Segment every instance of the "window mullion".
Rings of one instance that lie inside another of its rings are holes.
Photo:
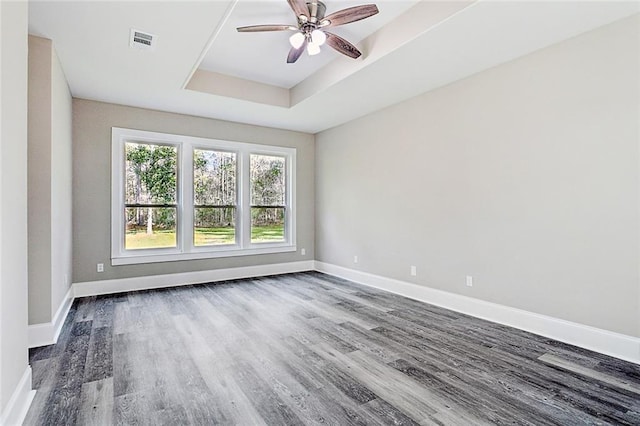
[[[290,244],[296,244],[296,225],[295,202],[296,183],[294,178],[296,165],[295,162],[295,156],[288,155],[286,163],[286,178],[285,195],[286,199],[285,218],[285,239]]]
[[[181,214],[180,226],[181,244],[181,250],[184,252],[192,252],[194,245],[194,214],[193,205],[194,201],[193,188],[193,147],[187,143],[183,143],[181,151],[181,160],[179,166],[179,172],[180,186],[181,190],[179,196],[179,210]]]
[[[240,240],[242,249],[243,248],[249,247],[251,238],[251,218],[250,195],[250,165],[249,152],[245,151],[241,151],[241,160],[239,164],[240,170],[240,196],[238,209],[239,219],[241,223]]]

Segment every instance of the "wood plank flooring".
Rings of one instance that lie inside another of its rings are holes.
[[[38,391],[26,420],[27,425],[207,425],[212,424],[273,425],[327,424],[332,425],[434,425],[520,424],[525,425],[640,424],[640,366],[509,328],[314,272],[78,299],[74,302],[57,344],[30,350],[34,387]]]

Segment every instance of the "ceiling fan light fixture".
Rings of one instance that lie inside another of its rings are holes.
[[[314,42],[311,42],[307,44],[307,53],[310,55],[308,56],[313,56],[319,54],[321,51],[320,46]]]
[[[323,31],[316,29],[311,32],[311,38],[313,42],[319,46],[321,46],[325,43],[327,38],[326,34]]]
[[[305,40],[305,35],[301,32],[295,32],[289,39],[290,43],[292,47],[297,49],[301,47]]]

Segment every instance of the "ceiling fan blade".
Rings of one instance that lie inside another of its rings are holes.
[[[325,32],[327,37],[326,44],[338,51],[338,52],[350,57],[356,59],[361,56],[361,52],[352,44],[344,39],[334,34],[329,32]]]
[[[380,12],[375,4],[369,4],[367,5],[363,5],[347,8],[333,13],[323,18],[319,25],[322,27],[333,27],[346,24],[367,18]]]
[[[288,0],[288,2],[291,8],[294,12],[297,18],[301,17],[299,16],[305,16],[308,20],[309,16],[309,10],[306,4],[306,0]]]
[[[287,63],[295,63],[300,57],[304,51],[307,45],[307,41],[305,40],[302,45],[298,48],[292,47],[290,51],[289,52],[287,59]]]
[[[255,32],[274,31],[297,30],[299,28],[289,25],[254,25],[250,26],[237,27],[237,32]]]

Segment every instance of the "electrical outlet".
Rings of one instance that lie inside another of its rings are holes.
[[[306,249],[304,248],[302,248],[300,254],[303,256],[307,255],[306,254]]]
[[[359,260],[357,255],[355,255],[353,261],[354,263],[358,263]]]
[[[468,287],[472,287],[473,285],[473,280],[472,276],[466,276],[466,284]]]
[[[411,276],[417,276],[417,270],[416,266],[411,266],[410,269]]]
[[[104,264],[102,263],[98,263],[97,266],[97,272],[100,273],[104,272]]]

